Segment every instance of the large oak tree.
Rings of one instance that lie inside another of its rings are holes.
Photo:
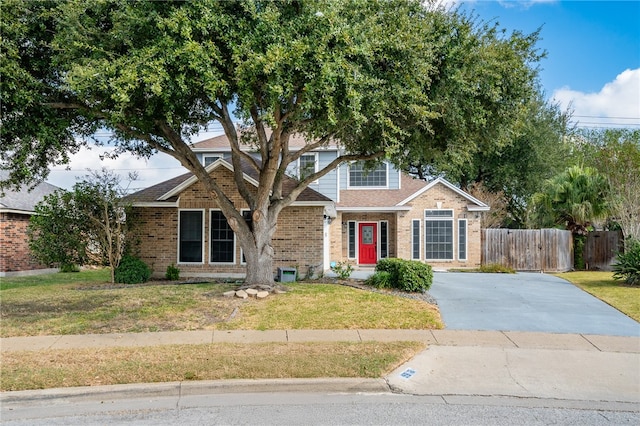
[[[248,283],[272,282],[273,252],[271,240],[280,210],[291,204],[305,187],[344,161],[390,159],[402,168],[415,154],[441,152],[458,159],[507,140],[520,108],[530,94],[535,71],[537,34],[504,36],[496,27],[477,23],[472,18],[419,1],[246,1],[144,2],[93,0],[42,2],[6,0],[2,8],[2,168],[11,170],[11,182],[35,182],[45,177],[52,164],[62,163],[99,127],[113,131],[113,142],[118,151],[146,155],[161,152],[175,157],[208,188],[237,235],[247,261]],[[213,120],[220,123],[230,141],[237,188],[253,213],[251,230],[222,188],[206,172],[190,148],[190,137]],[[301,180],[292,192],[283,195],[282,186],[287,164],[331,141],[339,141],[345,153],[325,168]],[[234,116],[246,123],[258,160],[242,151]],[[250,190],[242,177],[240,163],[245,160],[258,172],[258,190]],[[290,151],[288,141],[293,133],[303,133],[309,142],[301,151]]]

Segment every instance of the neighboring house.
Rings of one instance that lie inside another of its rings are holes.
[[[304,277],[310,267],[313,271],[328,270],[332,262],[349,261],[357,267],[373,267],[380,258],[393,257],[423,261],[437,268],[477,268],[481,261],[481,213],[489,210],[488,206],[442,178],[429,182],[414,179],[385,162],[373,170],[364,170],[360,163],[344,164],[311,184],[292,206],[282,212],[274,241],[275,267],[297,266]],[[143,217],[143,231],[140,235],[142,259],[149,263],[158,275],[174,262],[185,274],[212,275],[242,274],[244,268],[241,251],[213,199],[203,192],[203,188],[192,175],[187,174],[154,186],[129,197]],[[228,139],[222,135],[194,144],[193,150],[211,173],[217,173],[224,186],[234,187]],[[340,154],[339,146],[329,146],[304,155],[287,170],[294,179],[321,169]],[[300,149],[306,143],[300,136],[290,138],[290,150]],[[242,209],[244,202],[237,193],[233,202]],[[193,244],[193,257],[185,256],[187,244]],[[250,181],[257,178],[245,169],[245,178]],[[193,227],[193,237],[183,231],[188,226]],[[221,232],[227,236],[222,240],[215,236]],[[223,262],[218,251],[225,251]]]
[[[35,207],[42,199],[60,188],[45,182],[40,184],[30,191],[23,187],[18,190],[5,190],[3,195],[0,191],[0,277],[20,275],[26,275],[56,271],[40,264],[34,259],[29,248],[27,232],[30,217],[34,214]],[[0,180],[8,178],[7,174],[0,170]]]

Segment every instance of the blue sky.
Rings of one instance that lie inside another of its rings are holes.
[[[509,31],[518,30],[528,34],[541,28],[541,39],[537,46],[546,51],[548,56],[540,62],[540,81],[548,98],[557,100],[565,108],[571,103],[575,119],[583,127],[595,127],[608,125],[640,127],[640,1],[554,1],[550,0],[524,1],[491,1],[454,0],[446,2],[456,4],[464,10],[472,11],[484,21],[495,22]],[[611,117],[625,117],[625,119],[615,119]]]
[[[546,51],[548,56],[540,62],[540,83],[548,98],[573,112],[574,122],[583,127],[625,127],[640,128],[640,0],[626,1],[565,1],[543,0],[515,1],[463,0],[443,0],[443,2],[476,13],[482,21],[497,22],[509,32],[516,30],[529,34],[541,28],[541,39],[537,47]],[[140,179],[131,186],[141,189],[185,172],[178,162],[167,155],[159,154],[148,161],[124,154],[117,159],[100,160],[100,154],[107,148],[95,148],[90,150],[84,149],[72,156],[68,171],[64,165],[54,168],[48,182],[66,188],[71,188],[77,177],[87,175],[86,168],[97,170],[104,166],[116,171],[124,177],[131,171],[140,170]],[[209,132],[194,139],[199,140],[214,136],[216,132]]]

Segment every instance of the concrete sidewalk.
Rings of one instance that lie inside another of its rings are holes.
[[[35,351],[55,349],[126,347],[138,347],[183,344],[240,343],[246,344],[272,342],[286,343],[305,342],[420,341],[430,345],[445,346],[490,347],[521,349],[540,349],[635,353],[640,353],[640,337],[633,337],[569,334],[555,334],[531,332],[507,331],[430,330],[383,330],[362,329],[358,330],[269,330],[265,331],[245,330],[215,331],[211,330],[159,332],[40,336],[0,338],[0,352]]]
[[[613,409],[640,412],[640,338],[636,337],[518,332],[438,330],[283,330],[261,331],[236,330],[232,331],[200,331],[66,336],[17,337],[0,339],[1,352],[83,348],[132,347],[185,344],[289,342],[386,341],[421,341],[429,344],[427,349],[389,374],[385,379],[311,379],[195,382],[165,384],[140,384],[32,391],[8,392],[0,394],[3,409],[31,401],[59,399],[69,402],[77,398],[122,398],[118,395],[148,394],[169,396],[185,391],[184,385],[193,393],[280,392],[317,391],[322,392],[393,392],[417,395],[445,395],[450,399],[454,396],[462,403],[469,397],[468,403],[489,397],[502,401],[506,398],[522,399],[547,406]]]

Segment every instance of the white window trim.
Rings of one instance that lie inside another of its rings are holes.
[[[413,219],[411,222],[411,260],[422,260],[422,243],[421,230],[422,228],[420,219]],[[418,258],[414,257],[414,241],[416,236],[414,233],[414,226],[416,222],[418,225]]]
[[[213,265],[235,265],[237,262],[236,254],[237,248],[237,240],[234,231],[233,236],[233,262],[211,262],[211,258],[213,239],[211,238],[212,224],[212,214],[214,211],[221,212],[221,209],[210,209],[209,212],[209,247],[208,260],[208,264]]]
[[[358,222],[356,221],[347,221],[347,258],[351,260],[357,260],[358,258],[358,250],[359,246],[358,241],[359,240],[358,235]],[[354,225],[354,255],[355,256],[351,257],[349,252],[350,244],[350,237],[349,228],[351,223],[355,224]]]
[[[347,170],[346,179],[347,189],[352,190],[366,190],[389,189],[389,163],[385,161],[381,164],[384,164],[386,168],[385,185],[383,186],[352,186],[350,182],[351,182],[350,175],[350,169],[352,164],[357,163],[355,160],[354,162],[350,162],[347,166]]]
[[[206,239],[205,230],[205,216],[204,218],[205,209],[178,209],[178,214],[177,247],[177,255],[176,264],[185,265],[201,265],[205,263],[206,251],[205,249],[206,245],[205,237]],[[180,243],[181,242],[180,235],[181,213],[184,211],[197,211],[201,212],[202,218],[202,260],[199,262],[180,262]]]
[[[382,259],[382,242],[381,244],[382,236],[382,223],[386,223],[386,231],[387,257],[388,259],[389,255],[389,221],[387,220],[379,220],[381,221],[377,221],[378,232],[377,247],[378,245],[377,252],[377,258],[378,260]]]
[[[458,219],[458,235],[457,246],[458,244],[457,250],[458,260],[463,261],[467,261],[468,259],[469,244],[468,229],[468,223],[466,218],[462,218],[464,219]],[[460,235],[461,223],[463,223],[464,221],[465,237],[465,257],[460,257],[460,239],[459,241]]]
[[[298,179],[301,179],[301,173],[302,169],[301,162],[301,157],[304,156],[309,156],[313,155],[314,157],[314,168],[313,173],[317,173],[319,169],[319,156],[317,152],[307,152],[309,153],[302,154],[297,160],[297,173]],[[318,179],[315,180],[311,182],[313,183],[318,183]]]
[[[456,240],[457,236],[456,233],[456,229],[454,225],[454,219],[455,213],[454,209],[445,209],[437,208],[435,209],[425,209],[423,216],[424,216],[424,221],[440,221],[447,220],[451,222],[452,234],[452,257],[448,259],[426,259],[427,248],[426,247],[426,224],[423,233],[424,242],[424,251],[425,261],[438,262],[450,262],[455,261],[457,257],[456,254],[457,247]],[[436,217],[427,217],[426,211],[451,211],[451,216],[449,217],[440,216]]]

